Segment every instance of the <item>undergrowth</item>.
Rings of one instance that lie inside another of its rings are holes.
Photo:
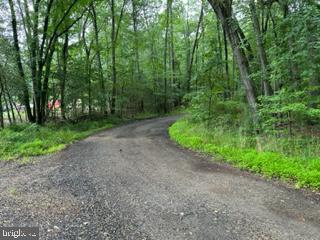
[[[169,131],[171,138],[181,145],[188,148],[215,156],[220,156],[223,160],[233,164],[238,167],[262,174],[268,177],[274,177],[295,182],[297,187],[309,187],[315,189],[320,189],[320,156],[318,155],[319,147],[318,142],[313,142],[303,138],[294,140],[271,137],[259,137],[259,139],[243,135],[235,130],[210,127],[209,129],[206,124],[194,123],[185,119],[181,119],[170,127]]]
[[[88,120],[77,123],[50,123],[43,126],[39,126],[35,124],[24,124],[11,126],[0,131],[0,160],[10,160],[25,157],[43,155],[56,152],[65,148],[69,144],[86,137],[101,130],[110,128],[116,124],[120,123],[121,121],[117,119],[110,119],[106,120]]]

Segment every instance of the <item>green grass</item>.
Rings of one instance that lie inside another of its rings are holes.
[[[109,120],[83,121],[75,124],[67,123],[55,124],[51,123],[44,126],[39,126],[35,124],[24,124],[12,126],[0,131],[0,160],[10,160],[20,158],[25,158],[53,153],[62,150],[69,144],[86,137],[101,130],[110,128],[123,121],[116,119],[107,119]]]
[[[181,145],[190,149],[208,154],[233,164],[242,169],[247,169],[254,172],[262,174],[268,177],[275,177],[287,181],[294,181],[297,187],[308,187],[314,189],[320,189],[320,157],[310,155],[306,157],[293,154],[284,154],[284,151],[270,149],[270,143],[268,150],[258,151],[254,146],[252,138],[251,143],[247,139],[243,140],[240,134],[232,133],[233,131],[225,132],[218,128],[208,130],[208,127],[202,124],[192,123],[185,119],[178,121],[170,127],[169,131],[171,138]],[[262,144],[264,148],[264,140],[259,140]],[[277,143],[277,138],[272,140]]]
[[[107,129],[119,124],[127,122],[131,120],[140,120],[150,118],[159,117],[159,114],[155,113],[144,112],[136,115],[131,118],[125,118],[121,119],[117,118],[111,118],[104,120],[88,120],[73,124],[64,122],[59,124],[50,123],[43,126],[39,126],[35,124],[19,124],[8,127],[3,130],[0,130],[0,161],[19,159],[22,163],[27,163],[32,159],[29,157],[44,155],[60,151],[66,147],[67,145],[84,138],[99,131]],[[174,111],[169,114],[175,114],[179,112]]]

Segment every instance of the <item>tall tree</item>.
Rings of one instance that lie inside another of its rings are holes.
[[[9,4],[11,13],[11,17],[12,29],[14,44],[16,60],[21,81],[22,95],[22,101],[24,104],[26,108],[27,116],[29,121],[32,122],[34,121],[34,117],[33,117],[30,105],[30,101],[29,90],[26,82],[24,70],[23,68],[21,56],[19,43],[18,36],[17,23],[15,10],[13,0],[8,0]]]
[[[190,60],[188,64],[188,72],[187,87],[187,91],[190,92],[191,88],[191,86],[192,72],[195,55],[199,40],[200,30],[202,21],[203,21],[204,10],[204,6],[202,5],[198,22],[196,32],[195,38],[193,44],[191,53]]]
[[[111,45],[112,65],[112,89],[111,110],[111,114],[115,114],[116,112],[116,105],[117,85],[117,78],[116,59],[116,46],[120,28],[127,0],[123,0],[123,3],[121,9],[119,19],[117,24],[116,21],[116,8],[115,1],[111,0],[111,17],[112,21],[111,40]]]
[[[170,7],[172,3],[172,0],[167,0],[166,13],[166,21],[165,30],[164,49],[164,59],[163,57],[164,64],[163,62],[164,70],[164,94],[164,98],[163,109],[166,114],[168,111],[168,61],[168,51],[169,41],[168,43],[169,35],[169,23],[170,11]]]
[[[0,89],[0,128],[4,128],[4,122],[3,111],[2,98],[3,92],[1,87]],[[1,75],[0,76],[0,85],[1,83],[2,80]]]
[[[62,71],[62,75],[60,85],[61,106],[61,115],[63,119],[66,119],[66,111],[65,94],[66,82],[67,78],[68,64],[68,57],[69,39],[69,35],[68,30],[65,34],[64,42],[62,50]]]
[[[232,47],[232,49],[236,59],[240,74],[246,93],[246,95],[254,121],[257,125],[258,121],[258,114],[256,94],[255,94],[253,82],[250,75],[249,61],[242,44],[244,37],[242,30],[240,28],[236,18],[234,17],[232,9],[232,1],[226,0],[222,1],[214,0],[208,0],[220,21],[221,21],[223,27],[227,34]]]
[[[262,80],[264,93],[267,97],[268,96],[272,94],[272,89],[269,80],[269,74],[267,56],[264,45],[264,42],[259,20],[257,14],[255,0],[250,0],[250,9],[252,18],[254,33],[255,31],[257,46],[259,59],[261,71],[262,73]]]
[[[101,89],[100,90],[100,99],[101,97],[100,104],[101,112],[106,115],[107,115],[107,108],[106,103],[107,105],[106,95],[106,91],[105,82],[102,64],[101,53],[101,47],[99,39],[99,38],[98,17],[96,11],[95,5],[93,3],[91,6],[91,13],[93,22],[96,50],[97,59],[99,71],[100,85]]]

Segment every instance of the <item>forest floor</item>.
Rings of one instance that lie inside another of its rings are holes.
[[[135,122],[98,133],[74,144],[60,152],[52,155],[39,157],[31,164],[4,161],[0,162],[0,226],[40,226],[40,239],[153,239],[157,240],[190,239],[204,240],[211,239],[295,239],[318,240],[320,235],[320,195],[308,190],[297,190],[276,181],[268,180],[219,162],[212,162],[211,158],[179,147],[169,139],[167,129],[178,117],[166,117]]]

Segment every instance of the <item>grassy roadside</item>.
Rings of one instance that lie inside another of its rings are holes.
[[[281,153],[268,151],[260,152],[253,148],[243,148],[235,147],[235,145],[229,144],[220,139],[215,138],[214,135],[208,133],[208,129],[203,125],[191,123],[185,119],[183,119],[178,121],[170,127],[169,132],[171,138],[181,145],[196,151],[198,151],[209,154],[216,157],[218,156],[224,160],[240,168],[250,170],[250,171],[262,174],[268,177],[275,177],[287,181],[293,181],[296,183],[296,187],[308,187],[314,189],[320,189],[320,158],[315,158],[303,159],[297,156],[287,156]]]
[[[70,144],[87,137],[102,130],[105,130],[132,120],[140,120],[162,116],[154,113],[142,113],[136,115],[129,119],[109,118],[101,120],[85,120],[74,124],[66,122],[62,123],[50,123],[43,126],[39,126],[35,124],[26,124],[14,125],[3,130],[0,130],[0,161],[5,161],[19,159],[28,162],[30,157],[44,155],[60,151]]]
[[[84,121],[74,124],[69,123],[57,124],[50,123],[44,126],[39,126],[35,124],[24,124],[12,126],[0,131],[0,160],[11,160],[19,158],[24,158],[52,153],[62,150],[69,144],[86,137],[101,130],[110,128],[117,124],[119,124],[121,121],[117,119],[107,119],[109,120]]]

